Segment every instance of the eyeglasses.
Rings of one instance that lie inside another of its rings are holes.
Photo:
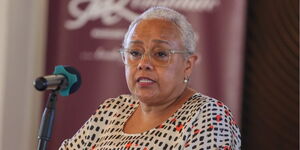
[[[122,56],[122,59],[124,64],[133,66],[138,64],[139,63],[141,59],[143,59],[145,55],[151,56],[149,57],[148,57],[150,62],[154,65],[156,66],[160,66],[164,67],[169,65],[171,59],[171,55],[174,54],[191,54],[191,53],[187,51],[177,50],[169,50],[157,49],[150,51],[147,55],[143,50],[135,49],[122,49],[120,52]]]

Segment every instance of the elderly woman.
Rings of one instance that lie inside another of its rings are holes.
[[[125,70],[127,85],[132,95],[124,95],[106,100],[76,134],[70,139],[65,140],[60,147],[61,150],[70,149],[97,149],[101,150],[116,149],[152,150],[165,149],[231,149],[240,149],[240,135],[239,130],[233,119],[229,109],[221,102],[209,97],[203,95],[188,87],[189,76],[191,75],[197,56],[194,54],[195,50],[196,35],[191,26],[182,15],[175,11],[164,7],[154,7],[146,11],[132,22],[125,36],[123,44],[123,48],[120,52],[125,66]]]

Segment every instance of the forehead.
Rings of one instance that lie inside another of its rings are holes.
[[[131,44],[137,43],[141,44],[154,43],[171,43],[179,45],[182,43],[180,30],[178,28],[173,22],[167,20],[159,19],[146,19],[148,20],[143,20],[141,21],[132,28],[128,36],[128,38],[126,42],[128,44],[133,43]]]

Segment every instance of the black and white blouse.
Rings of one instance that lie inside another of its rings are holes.
[[[59,150],[71,150],[75,149],[86,150],[167,150],[181,150],[185,149],[206,150],[210,149],[217,150],[236,150],[240,149],[241,142],[239,129],[232,117],[230,110],[221,102],[212,98],[197,93],[192,96],[170,117],[166,121],[154,128],[142,133],[134,134],[128,134],[123,132],[123,128],[126,121],[133,113],[140,103],[129,95],[122,95],[116,98],[109,99],[105,101],[73,137],[64,141]]]

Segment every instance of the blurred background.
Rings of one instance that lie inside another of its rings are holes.
[[[52,73],[56,65],[72,65],[80,71],[83,80],[81,88],[75,93],[67,97],[58,97],[56,116],[51,140],[48,144],[48,150],[56,150],[64,139],[69,138],[73,135],[105,99],[117,96],[128,92],[124,74],[124,67],[118,52],[121,47],[123,37],[131,21],[140,13],[153,6],[164,6],[172,8],[185,15],[199,36],[199,40],[197,44],[197,53],[200,57],[190,81],[190,86],[203,94],[219,99],[230,107],[241,130],[242,136],[242,149],[255,150],[299,150],[299,1],[295,0],[286,1],[278,0],[146,0],[30,0],[24,1],[16,0],[0,0],[0,7],[0,150],[31,150],[37,148],[37,135],[41,116],[48,94],[34,90],[32,83],[37,77]]]

